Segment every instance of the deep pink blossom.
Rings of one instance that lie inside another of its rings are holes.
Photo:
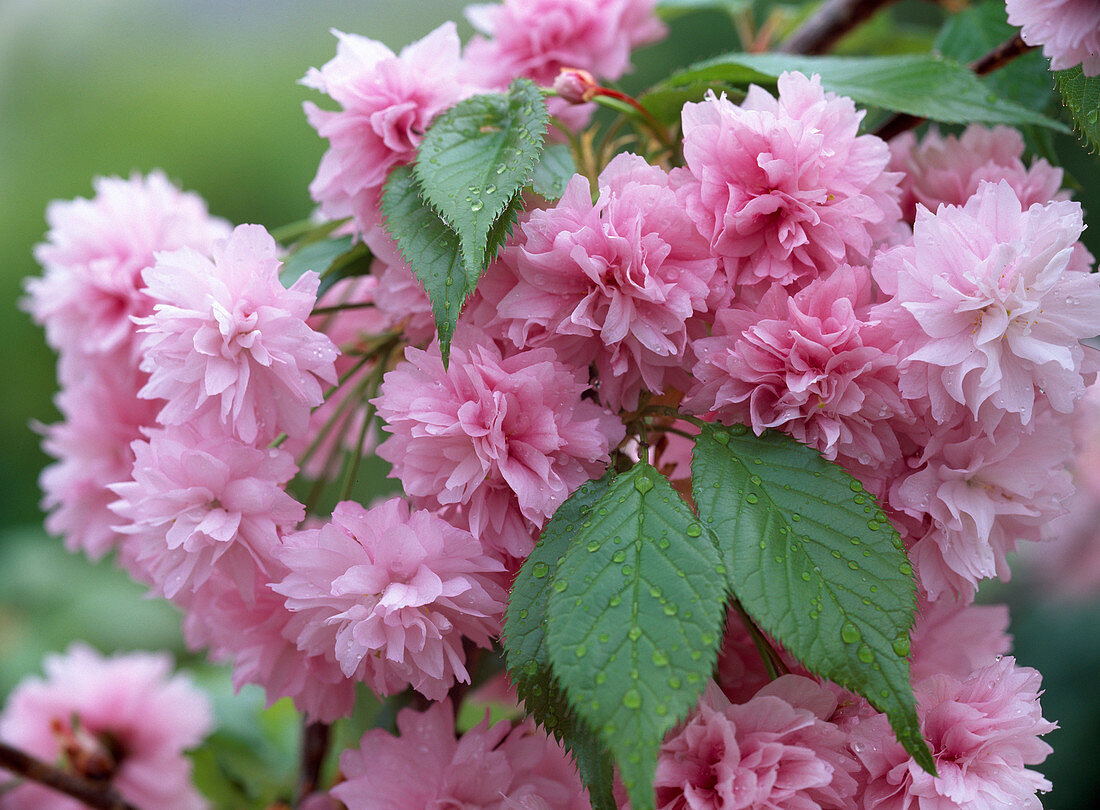
[[[37,322],[45,327],[49,346],[64,354],[97,355],[122,350],[133,352],[135,327],[130,318],[150,314],[153,304],[142,291],[142,270],[154,264],[154,253],[187,247],[208,255],[214,242],[229,235],[229,224],[208,214],[205,203],[196,194],[182,192],[158,170],[145,176],[135,173],[127,180],[116,177],[97,178],[94,183],[96,194],[91,200],[53,201],[45,214],[50,227],[46,242],[37,246],[34,254],[45,270],[44,276],[26,281],[28,295],[22,304]]]
[[[663,743],[655,777],[658,810],[711,810],[715,808],[768,808],[772,810],[855,810],[854,795],[858,787],[853,775],[858,767],[846,749],[847,737],[828,719],[838,704],[834,695],[811,680],[790,674],[767,686],[745,704],[731,704],[715,687],[710,688],[685,726]]]
[[[1057,727],[1042,718],[1039,702],[1040,674],[1033,669],[1017,666],[1010,656],[976,670],[965,679],[937,674],[915,685],[922,731],[932,751],[938,775],[934,778],[915,763],[896,740],[884,714],[862,722],[854,729],[851,747],[867,771],[860,807],[869,810],[1042,810],[1036,791],[1048,791],[1052,785],[1041,774],[1025,766],[1041,764],[1052,748],[1038,738]]]
[[[908,410],[898,391],[896,341],[890,330],[870,317],[871,287],[867,270],[843,265],[829,276],[818,278],[793,296],[778,284],[752,309],[734,306],[718,313],[711,336],[695,341],[694,385],[683,406],[699,414],[710,414],[727,423],[744,422],[759,435],[769,428],[780,429],[835,460],[839,453],[859,460],[864,465],[881,463],[899,453],[893,422],[908,419]]]
[[[428,126],[438,114],[479,90],[467,80],[467,73],[460,56],[461,45],[454,22],[447,22],[421,39],[405,47],[398,56],[380,42],[356,35],[333,31],[339,40],[337,56],[320,69],[311,69],[301,83],[325,93],[342,107],[337,111],[326,111],[307,101],[304,106],[309,123],[330,143],[309,190],[325,216],[336,219],[354,215],[359,232],[365,232],[380,223],[379,209],[381,188],[393,167],[411,162]]]
[[[960,135],[942,135],[933,126],[919,142],[912,132],[903,133],[890,141],[891,158],[890,169],[904,173],[901,181],[903,213],[909,222],[913,222],[917,202],[934,213],[940,205],[962,206],[977,190],[982,181],[997,182],[1003,179],[1012,186],[1024,208],[1057,200],[1068,199],[1068,193],[1061,190],[1063,171],[1040,158],[1025,166],[1022,158],[1026,146],[1019,130],[1005,126],[990,128],[973,123]]]
[[[684,370],[690,325],[705,314],[716,263],[677,200],[666,173],[632,154],[618,154],[598,178],[599,197],[593,204],[589,180],[575,175],[555,208],[533,212],[519,227],[515,247],[504,252],[502,259],[517,280],[496,304],[503,330],[516,346],[549,346],[575,366],[595,364],[600,400],[613,409],[636,408],[641,391],[662,392],[670,381],[683,387],[687,380]]]
[[[1043,52],[1051,61],[1051,70],[1064,70],[1080,64],[1088,77],[1100,74],[1100,6],[1093,0],[1005,0],[1009,23],[1021,27],[1021,35],[1026,44],[1043,47]]]
[[[943,206],[934,214],[919,208],[912,243],[878,255],[872,269],[877,282],[896,297],[885,306],[895,312],[894,325],[903,343],[901,390],[910,398],[929,397],[933,419],[947,421],[958,404],[967,408],[989,432],[1005,413],[1018,415],[1026,426],[1038,401],[1046,399],[1057,412],[1068,413],[1084,392],[1084,374],[1096,364],[1078,340],[1100,333],[1100,280],[1088,271],[1091,258],[1077,242],[1083,227],[1080,204],[1063,200],[1024,209],[1011,186],[1004,180],[997,184],[984,183],[963,207]]]
[[[529,530],[501,536],[499,532],[515,511],[534,527],[540,527],[576,487],[604,472],[611,451],[623,437],[624,429],[619,420],[583,396],[588,386],[581,373],[562,364],[548,348],[503,354],[494,342],[474,327],[460,326],[452,343],[449,366],[445,371],[437,343],[426,350],[406,349],[406,360],[387,373],[375,402],[391,436],[378,447],[378,455],[394,464],[393,474],[402,480],[406,493],[429,505],[463,505],[470,530],[482,541],[513,557],[526,557],[533,545]]]
[[[132,446],[135,457],[132,480],[110,487],[120,498],[110,506],[120,519],[115,530],[129,536],[126,542],[138,576],[149,581],[164,597],[187,600],[218,568],[236,581],[242,595],[251,596],[255,566],[264,574],[271,573],[264,564],[279,541],[279,532],[295,526],[304,516],[304,509],[283,488],[297,471],[290,454],[280,449],[259,449],[220,434],[207,422],[151,431],[147,441],[135,441]]]
[[[433,701],[443,699],[455,681],[471,682],[465,666],[464,638],[486,648],[499,630],[507,596],[490,575],[504,570],[498,561],[486,555],[481,544],[468,533],[423,510],[412,511],[399,497],[368,510],[350,500],[339,503],[325,527],[288,534],[275,554],[289,572],[273,589],[286,597],[286,608],[299,616],[297,644],[306,654],[334,655],[346,677],[363,680],[379,695],[392,695],[410,685]]]
[[[1072,457],[1072,437],[1066,418],[1044,407],[1026,429],[1016,417],[1005,417],[993,434],[986,434],[965,417],[935,434],[921,456],[913,461],[913,471],[895,480],[889,494],[890,505],[923,523],[923,531],[914,538],[909,551],[923,587],[933,600],[945,592],[955,592],[969,602],[982,578],[994,577],[1009,578],[1006,556],[1019,541],[1045,539],[1050,521],[1062,513],[1073,488],[1067,465]]]
[[[262,569],[253,563],[253,590],[243,596],[237,584],[227,573],[218,571],[204,584],[196,596],[188,600],[183,626],[185,638],[190,649],[208,648],[211,660],[232,663],[234,685],[238,690],[246,684],[256,684],[265,690],[268,707],[280,698],[289,697],[297,710],[304,713],[313,721],[329,723],[351,714],[356,700],[355,682],[345,677],[333,653],[312,655],[299,649],[295,643],[302,618],[288,611],[283,597],[270,589],[264,580],[279,579],[288,573],[277,559],[268,558]]]
[[[513,729],[508,721],[489,726],[488,718],[456,740],[453,709],[447,700],[419,713],[407,708],[397,714],[398,738],[378,728],[365,733],[359,749],[348,749],[340,755],[340,769],[347,779],[330,791],[351,810],[418,810],[422,808],[460,807],[466,810],[590,810],[586,794],[565,752],[529,720]]]
[[[466,57],[488,86],[502,87],[518,76],[529,78],[544,86],[551,86],[563,68],[580,68],[602,79],[616,80],[629,70],[631,49],[662,39],[667,30],[654,13],[655,0],[505,0],[500,4],[469,5],[465,10],[466,17],[482,36],[473,37],[467,46]]]
[[[876,240],[888,238],[900,217],[898,174],[885,171],[890,155],[885,143],[873,135],[857,134],[862,116],[850,99],[823,91],[819,77],[808,78],[799,73],[783,73],[778,80],[778,99],[754,85],[740,106],[712,94],[703,102],[685,104],[682,115],[687,178],[680,194],[692,218],[723,262],[731,284],[768,287],[773,281],[789,287],[829,272],[840,262],[862,263],[869,258]]]
[[[144,272],[148,294],[156,303],[153,316],[137,319],[143,331],[141,369],[151,375],[140,395],[167,401],[157,418],[162,424],[185,424],[200,414],[212,412],[245,443],[267,443],[281,432],[297,436],[307,429],[310,408],[322,403],[322,382],[334,384],[337,349],[329,338],[305,324],[316,300],[317,273],[306,272],[288,289],[280,283],[276,241],[260,226],[243,224],[213,250],[213,261],[192,250],[158,254],[156,265]]]
[[[169,810],[200,810],[208,805],[191,783],[192,764],[183,752],[198,745],[211,729],[213,717],[209,700],[183,674],[171,675],[172,663],[168,655],[138,652],[105,657],[83,644],[73,644],[65,654],[47,656],[44,663],[46,678],[28,677],[14,688],[0,717],[0,740],[48,762],[64,762],[66,770],[105,781],[127,801],[139,807]],[[3,793],[0,803],[6,810],[78,810],[85,805],[60,793],[30,782]]]

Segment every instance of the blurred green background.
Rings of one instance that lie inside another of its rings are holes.
[[[45,231],[44,210],[49,200],[91,195],[92,177],[160,168],[185,188],[202,194],[213,213],[235,222],[260,222],[272,228],[309,215],[308,186],[324,148],[301,113],[301,101],[318,95],[296,84],[309,66],[320,66],[336,53],[329,27],[377,37],[397,49],[448,19],[461,19],[457,0],[314,0],[308,4],[289,0],[0,0],[0,340],[4,385],[0,387],[0,444],[6,451],[0,470],[0,700],[21,677],[40,672],[41,655],[81,637],[101,649],[167,648],[196,670],[198,680],[214,694],[222,727],[216,752],[199,756],[198,771],[221,807],[260,806],[291,784],[296,730],[286,706],[261,715],[258,689],[234,699],[225,673],[187,656],[180,643],[176,611],[163,603],[142,598],[142,590],[106,563],[93,566],[41,532],[36,476],[45,463],[29,421],[53,422],[54,361],[39,332],[16,306],[23,278],[38,272],[30,251]],[[1091,686],[1100,663],[1100,605],[1058,605],[1018,586],[999,589],[998,596],[1013,603],[1018,660],[1045,673],[1044,713],[1064,726],[1049,738],[1057,752],[1043,768],[1057,785],[1044,806],[1065,810],[1100,807],[1100,777],[1090,755],[1100,749],[1100,696]],[[672,41],[638,54],[638,71],[626,84],[636,89],[659,77],[659,66],[684,63],[736,47],[736,31],[727,14],[708,12],[676,19]],[[930,37],[917,24],[937,21],[938,9],[912,0],[879,25],[917,49],[927,49]],[[1095,178],[1096,165],[1067,138],[1058,145],[1080,180]],[[233,784],[251,781],[265,785],[250,792]],[[1094,179],[1084,198],[1098,194]],[[1096,250],[1099,227],[1089,236]]]

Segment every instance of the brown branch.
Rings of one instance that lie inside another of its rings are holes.
[[[967,65],[976,75],[983,76],[1003,67],[1035,47],[1026,44],[1017,32],[1012,38],[994,48],[986,54]],[[885,122],[874,133],[884,140],[888,140],[919,125],[926,119],[902,113],[893,116]]]
[[[827,0],[797,29],[780,45],[779,51],[794,54],[821,54],[826,52],[842,37],[851,30],[869,18],[877,11],[895,0]]]
[[[95,810],[139,810],[124,800],[107,784],[99,785],[83,778],[59,769],[4,743],[0,743],[0,768],[76,799]]]
[[[324,761],[329,747],[331,727],[327,724],[318,722],[304,722],[302,734],[301,769],[298,787],[298,804],[316,790],[319,782]]]

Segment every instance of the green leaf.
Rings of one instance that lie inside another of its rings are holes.
[[[385,228],[396,241],[403,256],[426,291],[432,304],[444,364],[448,362],[450,345],[462,305],[475,288],[479,274],[469,274],[464,269],[458,236],[442,218],[422,199],[412,171],[406,165],[393,170],[384,188],[381,208],[386,219]]]
[[[551,667],[578,715],[600,734],[603,744],[615,757],[635,810],[651,810],[654,806],[653,775],[662,738],[694,705],[715,665],[725,617],[725,574],[710,536],[666,479],[645,462],[617,477],[579,526],[550,587],[547,637]]]
[[[773,53],[739,54],[721,56],[698,63],[674,77],[677,86],[684,86],[698,80],[743,84],[746,69],[773,79],[788,70],[820,75],[823,87],[835,93],[849,97],[858,103],[947,123],[1035,124],[1066,132],[1064,124],[997,95],[965,66],[938,56],[907,55],[870,57],[803,56]],[[655,86],[653,93],[668,89],[668,81]]]
[[[414,173],[426,200],[435,208],[458,235],[467,275],[476,281],[492,258],[488,245],[490,233],[517,193],[528,181],[540,156],[548,122],[547,107],[537,86],[528,79],[516,79],[505,94],[478,95],[461,102],[437,118],[429,128],[421,144]]]
[[[371,253],[363,243],[353,244],[351,236],[308,242],[287,254],[280,272],[280,282],[288,288],[307,271],[316,271],[321,277],[317,297],[321,296],[341,279],[369,274]]]
[[[589,514],[611,485],[613,474],[609,471],[603,478],[584,484],[560,506],[543,530],[539,542],[517,574],[512,586],[504,629],[504,646],[509,672],[527,711],[572,752],[582,778],[589,790],[594,810],[615,810],[616,805],[611,792],[613,771],[610,758],[603,750],[596,735],[576,716],[560,688],[551,675],[545,631],[549,590],[555,578],[559,562],[576,533],[577,527]]]
[[[744,426],[704,425],[696,440],[692,466],[693,493],[700,516],[715,531],[734,595],[757,623],[781,643],[809,669],[866,697],[874,707],[887,714],[900,742],[922,767],[934,774],[933,758],[920,732],[907,659],[915,606],[914,576],[897,533],[870,494],[838,465],[828,462],[816,451],[777,431],[757,437]]]
[[[577,172],[570,148],[567,144],[556,143],[546,147],[535,169],[532,179],[532,184],[534,191],[547,200],[553,201],[558,199],[562,196],[569,181]]]
[[[1020,29],[1008,23],[1004,0],[985,0],[948,17],[935,42],[935,49],[944,56],[961,63],[972,62],[1013,37]],[[1054,94],[1047,63],[1038,49],[1022,55],[983,78],[983,83],[1000,95],[1032,110],[1049,110]]]
[[[692,12],[715,9],[727,12],[732,16],[741,12],[751,6],[751,0],[659,0],[656,10],[659,16],[666,20],[670,20]]]
[[[1054,76],[1064,104],[1072,114],[1077,131],[1083,136],[1089,149],[1094,152],[1100,149],[1100,76],[1086,77],[1079,65],[1068,70],[1057,72]]]

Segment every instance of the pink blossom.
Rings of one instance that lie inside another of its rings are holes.
[[[715,672],[715,681],[726,697],[734,703],[743,703],[748,701],[764,686],[769,682],[769,676],[760,652],[744,620],[735,610],[729,610],[725,632]]]
[[[514,286],[496,304],[507,337],[518,346],[550,346],[577,367],[595,363],[600,400],[613,409],[636,408],[641,391],[662,392],[668,383],[687,385],[684,367],[690,328],[705,313],[716,263],[677,200],[666,173],[633,154],[618,154],[598,176],[599,198],[593,204],[589,182],[581,175],[574,176],[555,208],[534,212],[520,225],[515,247],[504,252],[501,262],[517,277]]]
[[[378,225],[381,188],[393,167],[411,162],[427,128],[437,115],[480,89],[469,82],[460,55],[461,44],[454,23],[449,21],[396,55],[381,42],[333,30],[339,40],[337,56],[320,69],[311,69],[301,83],[325,93],[343,108],[336,111],[325,111],[308,102],[303,105],[309,122],[330,143],[309,190],[325,216],[333,219],[354,216],[360,233]]]
[[[402,324],[404,337],[413,345],[427,345],[435,335],[436,329],[431,303],[422,285],[404,260],[398,256],[395,263],[375,261],[370,270],[379,278],[374,300],[379,310],[389,315],[395,325]]]
[[[253,563],[253,590],[243,596],[236,582],[227,574],[217,571],[187,603],[183,630],[190,649],[208,647],[211,660],[232,663],[234,686],[239,690],[246,684],[256,684],[265,690],[268,707],[284,696],[291,698],[296,709],[315,721],[329,723],[351,714],[356,700],[355,682],[345,677],[333,653],[314,655],[299,650],[295,643],[303,618],[287,611],[283,597],[270,589],[263,581],[284,577],[288,572],[275,558],[265,560],[264,570],[275,572],[266,575]]]
[[[131,443],[142,438],[141,428],[154,424],[158,404],[138,398],[137,393],[146,378],[131,364],[128,350],[120,349],[108,355],[81,358],[83,373],[56,396],[55,403],[63,418],[62,422],[40,428],[43,450],[57,461],[44,468],[39,480],[43,495],[41,506],[48,513],[44,524],[48,531],[63,537],[69,551],[82,551],[95,561],[114,549],[125,537],[114,529],[118,517],[108,508],[116,498],[109,486],[130,479],[134,458]]]
[[[893,422],[906,420],[909,412],[898,391],[896,341],[890,331],[868,315],[871,292],[869,274],[863,269],[843,265],[827,277],[820,277],[792,297],[783,287],[773,286],[754,309],[735,307],[718,312],[711,336],[695,341],[694,385],[683,405],[696,413],[710,414],[725,422],[749,424],[758,435],[770,428],[780,429],[835,460],[839,452],[865,465],[881,463],[899,453]]]
[[[1042,540],[1049,522],[1064,511],[1064,502],[1074,489],[1066,466],[1072,455],[1072,439],[1066,419],[1044,408],[1026,429],[1014,416],[1004,419],[993,434],[985,434],[965,418],[939,431],[919,458],[914,460],[915,470],[894,482],[889,494],[890,505],[923,523],[924,528],[909,551],[923,586],[932,600],[945,592],[955,592],[969,602],[981,579],[996,576],[1009,578],[1006,556],[1020,540]]]
[[[712,94],[703,102],[686,104],[682,112],[686,169],[682,198],[696,226],[722,260],[732,285],[794,285],[830,271],[840,262],[863,263],[870,257],[875,241],[888,238],[899,218],[897,174],[885,171],[890,155],[885,143],[873,135],[857,135],[863,112],[857,112],[851,100],[823,91],[819,77],[807,78],[799,73],[783,73],[778,80],[778,99],[754,85],[740,107]]]
[[[131,318],[150,314],[153,304],[142,291],[142,270],[154,264],[154,252],[188,247],[207,255],[215,242],[229,234],[229,224],[208,214],[205,203],[196,194],[182,192],[157,170],[144,177],[135,172],[128,181],[117,177],[96,178],[94,198],[51,202],[46,215],[50,228],[46,242],[37,246],[34,254],[45,270],[44,277],[27,280],[27,296],[22,305],[45,328],[49,345],[61,353],[103,354],[125,349],[125,354],[134,350],[134,327]]]
[[[1032,668],[1017,667],[1010,656],[976,670],[965,679],[939,674],[915,684],[922,731],[933,753],[938,776],[933,778],[912,760],[896,740],[884,714],[860,723],[854,730],[851,747],[866,769],[867,783],[859,805],[867,810],[994,810],[1009,808],[1042,810],[1036,791],[1050,790],[1050,782],[1026,766],[1042,763],[1052,748],[1038,738],[1057,727],[1042,718],[1039,702],[1040,674]]]
[[[970,605],[950,599],[929,600],[920,599],[917,619],[911,635],[912,646],[910,659],[911,677],[914,682],[939,674],[949,675],[963,681],[972,672],[997,660],[1012,649],[1012,637],[1006,633],[1010,622],[1007,605]]]
[[[467,47],[466,56],[473,68],[483,74],[485,84],[501,88],[519,75],[545,86],[551,86],[563,68],[578,68],[604,79],[617,80],[630,69],[630,50],[661,39],[667,30],[654,13],[655,0],[505,0],[500,4],[469,5],[464,11],[472,26],[483,35],[472,38]]]
[[[513,729],[507,721],[489,727],[488,718],[456,740],[453,710],[449,701],[443,701],[420,713],[404,708],[397,716],[398,738],[380,729],[369,730],[362,738],[360,749],[347,749],[340,756],[340,767],[347,780],[330,791],[351,810],[411,810],[432,807],[460,807],[466,810],[548,810],[588,810],[589,805],[583,788],[565,752],[528,720]]]
[[[182,424],[211,411],[245,443],[267,443],[281,432],[297,436],[307,429],[310,408],[323,402],[322,383],[336,383],[334,364],[338,351],[328,337],[311,329],[305,322],[315,303],[319,277],[308,271],[287,290],[280,282],[276,242],[261,226],[243,225],[235,229],[228,240],[215,246],[212,261],[192,250],[158,254],[156,266],[145,271],[148,295],[156,302],[153,315],[136,321],[143,326],[141,369],[151,375],[140,396],[167,400],[157,419],[164,424]]]
[[[958,403],[970,411],[989,432],[1005,413],[1017,414],[1026,426],[1039,399],[1047,399],[1055,410],[1067,414],[1084,392],[1084,374],[1096,365],[1077,341],[1100,333],[1100,282],[1088,271],[1091,258],[1077,243],[1083,226],[1080,204],[1061,200],[1024,209],[1011,186],[1003,180],[996,185],[984,183],[963,207],[944,206],[935,214],[919,208],[912,245],[897,247],[877,257],[872,271],[877,282],[896,297],[886,306],[897,313],[894,326],[904,341],[901,388],[907,397],[929,397],[933,419],[947,421]]]
[[[714,808],[770,808],[774,810],[821,810],[839,808],[854,810],[857,785],[853,775],[858,767],[846,750],[847,737],[828,719],[838,704],[830,691],[801,676],[787,675],[772,683],[744,704],[731,704],[716,688],[710,687],[686,726],[663,743],[655,777],[658,810],[710,810]]]
[[[982,181],[997,182],[1003,179],[1011,185],[1024,208],[1057,200],[1068,199],[1068,192],[1060,191],[1064,172],[1043,159],[1034,160],[1030,166],[1025,166],[1022,159],[1025,147],[1024,139],[1018,130],[1005,126],[990,128],[973,123],[960,135],[941,135],[934,126],[920,141],[909,131],[889,141],[892,158],[889,168],[904,173],[902,181],[902,208],[907,220],[913,222],[917,202],[934,213],[940,205],[964,205],[977,190]]]
[[[1064,70],[1080,64],[1086,76],[1100,75],[1100,8],[1094,0],[1006,0],[1008,20],[1012,25],[1020,26],[1022,39],[1030,45],[1043,47],[1043,52],[1051,61],[1051,70]]]
[[[379,446],[377,454],[393,464],[393,476],[400,478],[407,494],[431,506],[462,506],[472,533],[510,557],[525,557],[534,545],[522,521],[539,528],[579,484],[601,475],[609,461],[609,453],[625,435],[620,421],[594,403],[582,397],[588,387],[580,372],[561,364],[549,348],[505,353],[487,336],[471,326],[460,326],[452,343],[449,366],[445,371],[437,343],[425,351],[408,347],[405,360],[385,375],[380,394],[374,401],[392,436]],[[501,536],[498,532],[506,525],[517,526],[515,518],[521,518],[517,531]]]
[[[0,719],[0,740],[48,762],[63,762],[66,770],[106,781],[127,801],[141,807],[169,810],[199,810],[208,806],[191,783],[191,762],[182,752],[198,745],[212,727],[211,703],[183,674],[171,675],[172,663],[168,655],[136,652],[106,658],[83,644],[73,644],[65,654],[48,656],[44,661],[45,679],[28,677],[12,690]],[[4,793],[1,804],[7,810],[79,810],[84,804],[38,785],[29,782]]]
[[[302,531],[286,536],[276,555],[289,572],[273,589],[286,597],[286,608],[299,616],[297,644],[307,654],[335,655],[346,677],[365,681],[379,695],[393,694],[410,685],[432,700],[442,700],[455,681],[471,682],[465,666],[464,638],[486,648],[499,630],[507,597],[503,589],[487,575],[503,570],[501,563],[486,555],[479,541],[423,509],[411,513],[405,500],[393,498],[369,511],[349,500],[336,505],[331,522],[320,529]]]
[[[297,470],[289,454],[281,449],[258,449],[217,433],[209,423],[151,430],[148,441],[135,441],[132,446],[135,457],[132,480],[110,486],[119,497],[110,507],[121,519],[115,530],[127,535],[136,575],[149,580],[160,593],[170,599],[178,596],[185,601],[219,568],[235,580],[243,596],[252,594],[254,566],[264,573],[270,573],[264,562],[279,542],[279,532],[294,526],[304,517],[304,508],[283,490]]]

